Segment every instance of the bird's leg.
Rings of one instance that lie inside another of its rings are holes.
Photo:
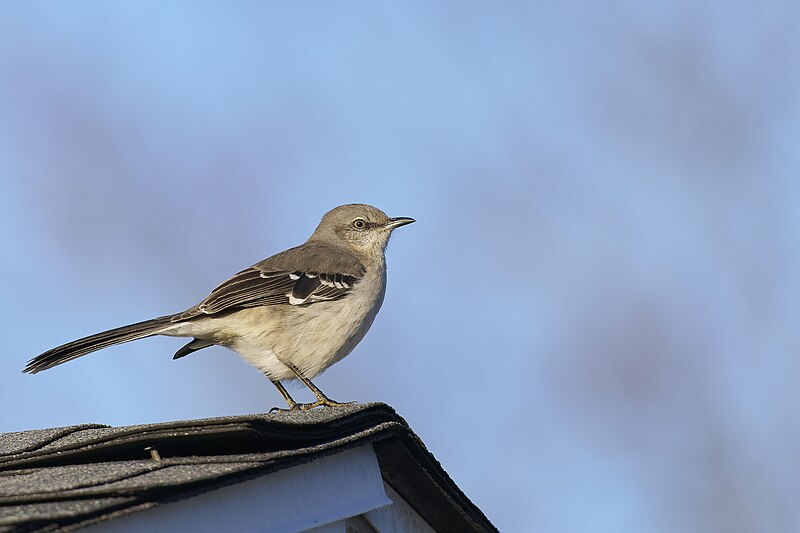
[[[315,402],[306,404],[299,404],[299,408],[303,410],[308,410],[320,406],[334,407],[339,406],[348,405],[355,402],[345,403],[337,402],[329,398],[317,387],[312,383],[310,379],[306,378],[296,366],[290,363],[285,363],[286,365],[303,384],[310,389],[317,399]]]
[[[279,391],[288,405],[290,410],[296,410],[300,409],[300,405],[294,400],[283,385],[279,381],[270,379],[272,383]],[[274,408],[269,411],[271,412],[274,410],[283,410],[279,408]]]

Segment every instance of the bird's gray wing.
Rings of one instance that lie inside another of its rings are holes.
[[[174,316],[175,321],[190,319],[202,315],[211,315],[251,307],[277,305],[309,305],[316,302],[338,300],[348,295],[363,275],[363,269],[357,261],[338,260],[316,261],[298,247],[281,253],[240,272],[213,290],[202,302],[182,313]],[[315,249],[311,251],[320,254],[322,249]],[[292,258],[290,252],[296,252]]]
[[[315,241],[309,241],[304,244],[284,251],[274,255],[252,266],[266,272],[296,272],[294,271],[339,274],[360,278],[365,274],[364,266],[351,251],[341,246]]]

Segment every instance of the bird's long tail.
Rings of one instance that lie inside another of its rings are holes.
[[[165,316],[113,329],[85,337],[51,349],[35,357],[29,361],[23,372],[33,374],[45,370],[103,348],[155,335],[165,330],[166,326],[171,324],[171,316]]]

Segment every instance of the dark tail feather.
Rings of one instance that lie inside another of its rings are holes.
[[[117,328],[82,338],[44,352],[29,361],[23,372],[34,374],[103,348],[151,336],[159,333],[165,326],[171,324],[170,316],[165,316]]]
[[[174,354],[173,359],[181,358],[194,352],[198,350],[212,346],[216,343],[208,340],[204,340],[195,338],[179,350]]]

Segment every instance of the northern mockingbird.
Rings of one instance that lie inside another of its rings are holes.
[[[194,337],[191,341],[175,353],[174,360],[213,345],[221,345],[236,351],[248,362],[263,372],[278,389],[292,410],[341,405],[326,396],[310,380],[350,353],[368,331],[384,300],[386,280],[385,250],[392,230],[415,221],[410,217],[389,218],[382,210],[364,204],[349,204],[337,207],[325,214],[315,231],[305,243],[272,256],[240,272],[214,289],[203,301],[185,311],[121,327],[86,337],[52,349],[30,360],[23,372],[36,373],[106,347],[155,335]],[[296,403],[280,381],[298,379],[315,394],[316,402],[305,404]]]

